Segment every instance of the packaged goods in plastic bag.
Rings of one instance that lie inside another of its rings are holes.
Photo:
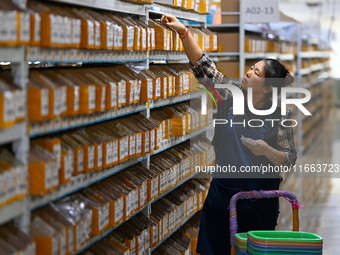
[[[109,225],[110,227],[114,227],[120,223],[123,219],[123,199],[121,194],[116,191],[112,189],[105,189],[110,186],[103,186],[100,184],[96,184],[89,187],[89,191],[90,190],[96,194],[97,194],[105,199],[109,202]]]
[[[23,198],[27,196],[28,192],[28,173],[27,169],[22,162],[15,157],[11,152],[4,148],[0,148],[0,161],[6,163],[6,165],[2,163],[1,168],[2,166],[1,179],[3,181],[1,185],[1,204],[9,203],[14,200],[18,200]],[[10,164],[11,169],[10,170],[5,166]]]
[[[47,150],[38,145],[33,145],[30,151],[29,158],[29,175],[30,177],[29,181],[30,195],[41,195],[46,194],[52,190],[56,189],[59,185],[59,172],[57,160],[55,156]]]
[[[74,251],[81,249],[84,244],[89,237],[92,230],[92,211],[86,208],[84,201],[84,197],[79,194],[77,194],[70,196],[66,197],[52,204],[52,208],[70,222],[74,227]]]
[[[36,246],[33,239],[18,228],[14,226],[10,223],[8,223],[0,227],[0,247],[2,254],[20,254],[35,255],[36,253]]]
[[[30,41],[30,13],[26,12],[20,8],[10,0],[6,0],[1,2],[0,7],[0,28],[1,32],[0,45],[3,46],[8,46],[27,45]]]
[[[10,127],[14,125],[16,121],[15,108],[16,100],[16,96],[14,88],[10,86],[6,80],[2,80],[0,76],[0,104],[1,108],[0,113],[0,128],[6,128]]]
[[[65,146],[70,147],[73,151],[73,170],[72,175],[77,175],[84,172],[84,149],[82,145],[78,142],[69,134],[65,134],[60,137],[63,147],[63,144],[65,144]]]
[[[83,72],[81,69],[60,69],[59,72],[63,76],[79,86],[79,113],[84,114],[90,113],[95,111],[96,107],[96,87],[93,82],[92,82],[84,77]]]
[[[0,206],[2,206],[13,201],[15,198],[15,174],[14,169],[11,164],[7,162],[8,161],[4,159],[0,159],[0,174],[1,178],[0,185]]]

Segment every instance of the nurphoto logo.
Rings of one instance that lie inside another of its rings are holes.
[[[287,105],[294,105],[305,115],[313,115],[302,105],[306,103],[311,99],[311,95],[310,91],[305,88],[289,87],[282,87],[281,90],[281,115],[286,115]],[[244,115],[244,102],[245,98],[241,88],[234,85],[228,84],[217,84],[214,88],[221,89],[228,89],[232,93],[233,101],[233,114],[238,115]],[[271,114],[277,109],[278,105],[278,89],[275,87],[272,88],[272,105],[269,109],[263,110],[259,110],[254,107],[253,102],[253,88],[248,86],[247,91],[247,101],[249,109],[253,114],[262,116]],[[285,127],[294,127],[297,125],[297,121],[293,119],[286,119],[280,122]],[[260,127],[263,125],[263,121],[260,119],[252,119],[247,122],[250,127]],[[202,98],[201,103],[202,114],[205,115],[207,111],[207,94],[203,94]],[[213,126],[218,125],[225,124],[229,123],[227,119],[213,119]],[[287,95],[290,94],[297,94],[300,93],[306,96],[299,98],[288,98]],[[278,119],[267,119],[274,125],[274,121],[281,121]],[[245,119],[243,123],[230,123],[230,125],[241,124],[245,125]],[[211,93],[207,93],[213,98],[216,106],[216,102]],[[285,122],[291,122],[291,125],[286,125]],[[258,122],[261,124],[255,125],[254,123]],[[216,90],[213,90],[216,95]],[[206,91],[205,89],[202,90]]]

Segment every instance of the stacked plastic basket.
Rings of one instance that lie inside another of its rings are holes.
[[[251,231],[247,233],[239,233],[235,235],[235,253],[239,255],[264,255],[262,254],[271,255],[284,255],[288,254],[305,255],[322,255],[323,239],[319,236],[312,233],[289,231]]]
[[[238,255],[247,255],[247,233],[239,233],[235,234],[235,254]]]

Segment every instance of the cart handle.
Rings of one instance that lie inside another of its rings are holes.
[[[259,199],[262,198],[266,198],[283,197],[287,200],[292,204],[293,216],[293,231],[299,231],[299,218],[298,211],[300,207],[303,208],[303,206],[299,204],[297,199],[295,195],[289,191],[277,190],[262,190],[258,191],[246,191],[237,193],[231,197],[229,211],[230,209],[230,242],[233,247],[235,243],[235,235],[237,231],[238,226],[237,221],[236,204],[239,199],[248,199],[255,198]]]

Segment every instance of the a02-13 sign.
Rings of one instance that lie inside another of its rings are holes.
[[[264,23],[279,22],[280,18],[279,5],[279,0],[243,0],[244,21],[247,23]]]

